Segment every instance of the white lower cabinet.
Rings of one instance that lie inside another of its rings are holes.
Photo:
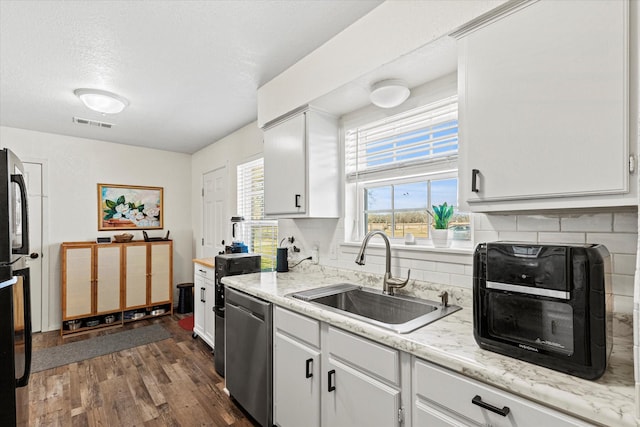
[[[414,358],[412,373],[413,405],[412,410],[414,426],[475,426],[510,427],[550,427],[587,426],[591,425],[569,416],[473,380],[422,360]]]
[[[214,281],[215,273],[213,269],[203,266],[199,264],[195,264],[194,271],[194,325],[193,334],[194,338],[199,336],[212,348],[214,347],[215,321],[215,316],[213,311],[215,302],[215,290]]]
[[[472,379],[413,356],[280,307],[274,307],[274,425],[280,427],[452,427],[481,426],[504,427],[548,427],[591,426],[586,422]]]
[[[293,427],[304,426],[395,427],[400,425],[399,412],[401,405],[399,352],[376,343],[276,306],[274,321],[274,424],[280,427]]]
[[[326,366],[327,376],[327,391],[323,398],[324,416],[322,426],[399,426],[400,390],[383,383],[347,364],[330,358]]]
[[[299,426],[320,427],[320,394],[321,380],[320,361],[321,357],[320,348],[320,322],[278,307],[274,311],[274,349],[273,353],[274,373],[273,377],[274,397],[274,424],[280,427]]]
[[[276,331],[275,339],[276,357],[274,357],[275,371],[281,373],[274,382],[275,394],[274,402],[276,423],[281,426],[299,426],[320,427],[320,374],[319,370],[320,354],[318,350],[308,347],[300,342]]]

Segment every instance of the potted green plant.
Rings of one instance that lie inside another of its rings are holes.
[[[434,212],[427,211],[433,219],[433,225],[434,229],[431,231],[432,235],[432,240],[434,247],[448,247],[449,245],[448,233],[449,223],[453,216],[454,207],[449,205],[446,202],[438,206],[434,205],[432,207]]]

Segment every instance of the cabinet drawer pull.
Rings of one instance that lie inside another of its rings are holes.
[[[505,417],[510,413],[510,408],[506,406],[499,408],[485,402],[483,402],[481,396],[477,395],[472,399],[472,403],[490,411]]]
[[[296,194],[295,197],[295,206],[296,208],[300,208],[301,207],[300,204],[300,199],[301,195],[300,194]]]
[[[312,378],[313,376],[312,369],[313,371],[313,360],[314,359],[311,358],[307,359],[305,365],[305,378]]]
[[[477,184],[477,176],[479,175],[480,171],[477,169],[472,169],[472,182],[471,187],[472,185],[471,191],[476,193],[480,191],[479,190]]]
[[[328,372],[328,392],[336,391],[335,390],[336,388],[334,384],[335,370],[332,370]]]

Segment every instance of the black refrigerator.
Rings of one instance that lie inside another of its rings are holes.
[[[1,149],[0,154],[0,426],[29,426],[28,402],[28,386],[31,364],[31,323],[29,270],[26,266],[25,257],[29,252],[27,193],[23,175],[24,169],[19,159],[9,149]]]

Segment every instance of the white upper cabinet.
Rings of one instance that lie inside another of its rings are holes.
[[[598,0],[577,2],[541,0],[537,2],[516,3],[516,10],[509,10],[490,20],[479,20],[453,35],[459,38],[460,204],[474,211],[482,211],[632,205],[637,203],[636,184],[630,182],[630,157],[636,149],[630,150],[629,95],[629,5],[627,1]],[[633,93],[631,103],[637,104],[637,95]]]
[[[286,218],[315,217],[339,217],[339,173],[338,136],[337,120],[333,117],[317,111],[307,109],[290,116],[266,128],[264,132],[264,202],[265,214],[271,217]]]

